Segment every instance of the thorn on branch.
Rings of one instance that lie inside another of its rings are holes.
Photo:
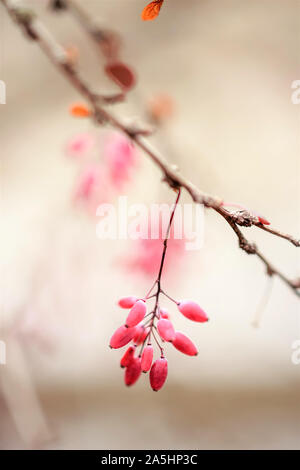
[[[152,135],[154,131],[152,128],[144,128],[140,127],[137,125],[130,125],[126,127],[126,132],[129,137],[134,140],[138,137],[140,136],[143,137],[148,137]]]
[[[104,95],[96,93],[92,93],[91,95],[93,102],[97,105],[101,105],[106,104],[108,105],[112,104],[116,104],[124,101],[125,99],[125,94],[123,93],[116,93],[109,95]]]
[[[267,265],[266,268],[266,272],[268,276],[272,277],[275,273],[274,269],[269,265]]]
[[[123,93],[116,93],[118,94],[108,95],[95,95],[95,99],[101,101],[105,104],[116,104],[124,101],[125,99],[125,94]]]

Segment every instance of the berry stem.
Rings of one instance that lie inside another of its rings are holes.
[[[154,339],[158,346],[160,350],[162,358],[164,355],[164,351],[157,338],[156,337],[156,336],[153,330],[152,329],[152,334]]]
[[[177,305],[179,305],[179,302],[178,302],[174,299],[171,297],[161,289],[161,293],[166,296],[166,297]]]
[[[146,299],[150,299],[150,298],[155,296],[155,294],[152,294],[154,295],[150,297],[150,295],[155,286],[157,282],[157,281],[156,279],[151,288],[146,295],[145,299],[148,300]]]
[[[175,303],[178,304],[175,300],[168,296],[161,288],[161,279],[164,265],[170,232],[174,217],[176,209],[177,208],[181,193],[181,188],[178,188],[175,202],[173,206],[168,225],[163,243],[163,250],[159,270],[157,278],[151,288],[148,292],[145,298],[147,300],[151,298],[155,297],[155,303],[153,311],[148,315],[152,315],[150,321],[147,321],[147,326],[149,326],[149,332],[144,341],[142,347],[141,351],[142,351],[147,341],[150,342],[151,340],[151,335],[152,335],[160,350],[162,358],[163,356],[163,349],[158,340],[154,331],[156,328],[155,322],[155,318],[159,319],[159,298],[161,293],[162,293]],[[156,293],[150,296],[151,293],[155,286],[157,284],[157,289]]]
[[[167,247],[168,240],[172,224],[177,206],[180,198],[181,192],[181,188],[179,188],[178,191],[174,206],[173,207],[168,226],[163,244],[164,244],[164,248],[163,250],[161,262],[157,280],[158,288],[158,296],[160,292],[161,291],[160,286],[162,272],[164,264]]]

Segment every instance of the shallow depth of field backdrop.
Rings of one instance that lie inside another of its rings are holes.
[[[133,388],[125,388],[118,363],[121,353],[108,348],[109,337],[125,316],[116,305],[118,297],[133,293],[141,295],[150,287],[151,279],[126,271],[121,263],[134,242],[102,241],[96,238],[94,219],[72,206],[70,199],[75,177],[75,164],[64,153],[65,142],[74,134],[92,129],[91,122],[70,117],[69,105],[80,98],[34,44],[26,40],[0,7],[0,78],[7,83],[7,105],[0,105],[0,118],[3,202],[2,231],[4,300],[1,321],[2,329],[29,310],[31,320],[42,332],[40,342],[23,337],[20,343],[11,338],[7,343],[7,366],[0,366],[0,448],[98,448],[103,449],[158,448],[300,448],[300,367],[291,363],[292,343],[300,337],[298,298],[276,278],[259,330],[250,325],[267,283],[262,263],[239,250],[233,233],[220,217],[207,211],[205,221],[205,242],[202,249],[173,266],[173,277],[166,279],[168,291],[178,298],[193,298],[207,309],[211,321],[205,326],[190,323],[174,310],[171,315],[177,328],[188,333],[199,347],[199,356],[191,359],[168,347],[169,375],[165,388],[153,394],[144,375]],[[157,21],[145,23],[140,20],[140,13],[146,2],[142,0],[90,0],[81,3],[104,26],[119,30],[124,40],[122,56],[138,71],[138,85],[128,96],[126,103],[117,106],[113,111],[123,117],[144,116],[144,102],[157,93],[168,93],[175,101],[176,111],[169,123],[151,139],[161,152],[201,189],[261,212],[278,228],[297,236],[299,232],[299,106],[291,104],[291,83],[299,78],[299,0],[166,0]],[[109,93],[118,91],[103,74],[103,67],[88,39],[68,14],[53,14],[46,11],[42,1],[35,0],[32,4],[63,45],[76,44],[80,47],[80,67],[97,89]],[[173,201],[175,194],[160,182],[160,174],[146,156],[141,155],[140,166],[127,191],[131,202]],[[250,237],[255,238],[266,255],[290,277],[298,276],[297,250],[287,242],[252,228]]]

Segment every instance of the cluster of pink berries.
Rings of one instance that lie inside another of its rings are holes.
[[[124,191],[130,182],[138,165],[138,153],[130,140],[119,132],[105,132],[100,134],[82,133],[75,136],[67,143],[66,151],[67,155],[75,159],[78,165],[78,175],[74,192],[74,202],[81,205],[87,209],[91,214],[95,214],[97,208],[99,204],[108,202],[113,199],[116,195]]]
[[[163,348],[159,342],[170,342],[176,349],[185,354],[191,356],[196,356],[198,351],[194,343],[184,334],[175,330],[170,318],[167,310],[158,306],[158,300],[160,293],[164,294],[177,305],[179,311],[187,318],[193,321],[202,323],[208,321],[207,315],[197,303],[189,300],[177,302],[162,291],[158,285],[158,290],[156,294],[152,295],[148,294],[144,299],[139,299],[135,297],[125,297],[119,300],[118,304],[121,308],[130,309],[124,324],[115,331],[110,340],[110,347],[114,349],[118,349],[123,347],[132,342],[121,359],[120,365],[125,369],[125,384],[128,386],[133,385],[138,379],[142,372],[146,373],[150,370],[150,385],[154,391],[160,390],[163,386],[166,380],[168,372],[168,363],[165,357]],[[146,301],[152,297],[156,297],[155,309],[147,314]],[[160,350],[160,358],[153,362],[154,352],[152,344],[152,337]],[[139,345],[141,349],[137,352]]]

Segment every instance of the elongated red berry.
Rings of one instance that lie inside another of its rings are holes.
[[[141,324],[136,326],[136,332],[133,338],[133,341],[135,345],[139,345],[141,339],[144,334],[145,328],[143,324]]]
[[[138,325],[136,328],[136,333],[133,339],[134,344],[137,346],[143,343],[147,336],[149,332],[149,328],[145,328],[144,325]]]
[[[184,300],[179,302],[178,308],[181,313],[186,317],[191,320],[197,322],[204,322],[208,321],[208,318],[206,314],[203,310],[196,302],[188,300]]]
[[[141,374],[141,359],[138,357],[134,357],[128,366],[125,371],[125,375],[124,379],[127,386],[131,386],[132,385],[137,381]]]
[[[174,340],[172,342],[173,346],[178,350],[183,353],[190,356],[194,356],[198,355],[198,351],[195,345],[187,336],[180,332],[176,332]]]
[[[153,349],[152,345],[149,344],[144,348],[141,359],[141,364],[142,372],[148,372],[150,369],[152,364],[153,358]]]
[[[169,319],[170,317],[169,313],[168,312],[165,308],[160,308],[160,318]]]
[[[117,329],[112,336],[110,340],[110,347],[114,349],[117,349],[122,347],[129,343],[133,338],[135,334],[136,330],[136,328],[127,328],[123,325]]]
[[[121,298],[118,302],[118,305],[122,308],[127,309],[132,308],[135,303],[137,302],[138,298],[137,298],[133,296],[127,296],[129,297],[125,297]]]
[[[128,367],[134,356],[135,351],[135,347],[134,346],[130,346],[125,352],[122,358],[121,357],[120,365],[122,368],[127,367]]]
[[[142,300],[138,300],[131,309],[127,317],[125,324],[125,326],[130,328],[131,327],[135,326],[142,321],[146,313],[146,305],[144,301]]]
[[[161,319],[157,322],[157,326],[158,332],[162,339],[164,339],[166,341],[173,341],[173,340],[175,337],[175,330],[172,324],[169,320],[165,319]]]
[[[156,360],[153,364],[150,371],[150,384],[153,390],[156,391],[160,390],[163,386],[166,380],[168,372],[168,363],[166,359],[165,358],[161,358],[157,360]]]

